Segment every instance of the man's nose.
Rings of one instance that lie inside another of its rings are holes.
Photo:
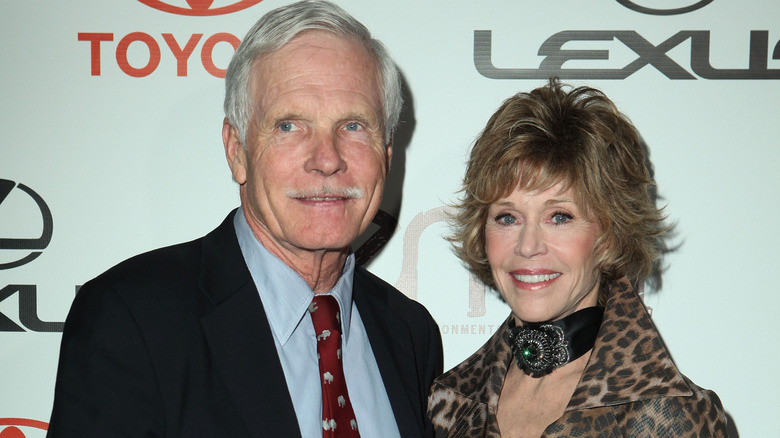
[[[322,133],[315,136],[311,149],[310,154],[305,164],[305,170],[308,172],[318,172],[325,176],[329,176],[347,170],[347,165],[343,158],[336,137],[331,133]]]

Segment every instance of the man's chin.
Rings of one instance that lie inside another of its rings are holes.
[[[299,249],[314,252],[347,252],[349,249],[351,244],[357,237],[358,235],[346,237],[342,236],[329,238],[321,234],[317,235],[315,231],[311,231],[309,236],[299,236],[292,242],[295,247]]]

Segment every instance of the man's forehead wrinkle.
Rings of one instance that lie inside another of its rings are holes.
[[[284,87],[286,83],[309,76],[312,78],[301,82],[298,87],[308,86],[312,86],[325,88],[329,86],[323,79],[325,77],[344,77],[342,82],[344,89],[352,89],[351,83],[356,83],[369,84],[373,86],[377,86],[381,85],[378,75],[371,75],[367,77],[363,77],[363,75],[357,75],[352,72],[340,67],[324,73],[308,67],[307,63],[302,63],[291,66],[289,64],[283,67],[277,64],[274,59],[268,59],[264,62],[260,63],[251,81],[253,85],[253,90],[263,89],[267,92],[275,92]],[[280,80],[271,80],[275,77],[280,76],[279,70],[285,72]],[[313,53],[304,59],[311,59],[317,55]]]
[[[318,54],[319,51],[324,51],[337,52],[337,51],[327,47],[306,42],[298,42],[294,45],[298,46],[294,48],[294,49],[307,51],[306,52],[310,54],[304,59],[307,61],[311,60],[314,56]]]
[[[373,131],[384,129],[383,115],[381,70],[371,52],[361,41],[326,32],[311,31],[299,34],[277,50],[262,55],[255,60],[251,80],[253,99],[253,125],[264,130],[269,130],[282,121],[297,121],[308,123],[339,125],[349,120],[360,121]]]
[[[311,83],[301,83],[292,88],[287,86],[286,82],[273,82],[258,83],[257,103],[257,107],[268,111],[300,115],[304,118],[307,113],[314,113],[318,114],[326,109],[322,105],[333,100],[328,98],[326,85]],[[342,113],[338,118],[352,118],[356,116],[363,118],[381,118],[381,110],[379,106],[375,107],[367,102],[362,102],[359,98],[354,101],[343,104]],[[346,95],[352,94],[359,97],[361,93],[352,87],[345,87],[339,92]],[[295,96],[298,98],[286,98],[287,95]],[[283,102],[278,101],[283,98]]]

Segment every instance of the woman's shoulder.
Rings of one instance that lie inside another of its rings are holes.
[[[687,376],[683,376],[693,392],[692,396],[686,402],[689,408],[689,411],[694,419],[701,418],[703,423],[707,425],[713,436],[720,437],[728,437],[726,413],[721,401],[717,394],[714,391],[700,387],[691,381]],[[706,436],[703,433],[698,436]]]
[[[496,376],[502,381],[506,371],[510,353],[508,345],[505,341],[507,333],[508,318],[477,351],[457,365],[437,378],[434,383],[436,388],[452,390],[466,396],[485,388],[492,376]]]
[[[440,376],[434,381],[428,401],[428,415],[438,436],[499,436],[494,423],[489,421],[489,405],[496,406],[506,372],[508,349],[505,355],[504,350],[507,323],[504,323],[481,348],[462,362]]]
[[[632,436],[657,436],[661,437],[688,436],[726,438],[728,435],[725,411],[719,398],[714,391],[702,388],[696,385],[686,377],[685,379],[691,390],[690,396],[660,396],[639,400],[616,408],[624,411],[622,415],[615,416],[621,418],[623,429],[631,431]]]

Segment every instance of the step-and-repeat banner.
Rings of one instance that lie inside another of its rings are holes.
[[[470,146],[489,116],[508,95],[540,86],[550,74],[576,85],[587,84],[603,89],[637,125],[649,149],[661,201],[675,227],[659,292],[647,291],[645,299],[680,369],[700,385],[718,391],[737,437],[777,436],[780,380],[777,376],[780,290],[777,284],[780,205],[780,122],[780,3],[775,0],[633,0],[580,1],[482,0],[377,1],[339,0],[339,4],[366,24],[389,48],[404,74],[407,96],[383,209],[399,223],[388,243],[367,265],[373,272],[428,307],[440,326],[449,368],[478,348],[510,312],[494,293],[471,279],[444,241],[446,205],[454,200]],[[0,436],[43,437],[49,417],[63,320],[80,285],[121,260],[150,249],[199,237],[212,229],[239,201],[224,156],[221,138],[224,69],[240,39],[258,17],[288,0],[89,0],[65,1],[25,0],[0,4]]]

